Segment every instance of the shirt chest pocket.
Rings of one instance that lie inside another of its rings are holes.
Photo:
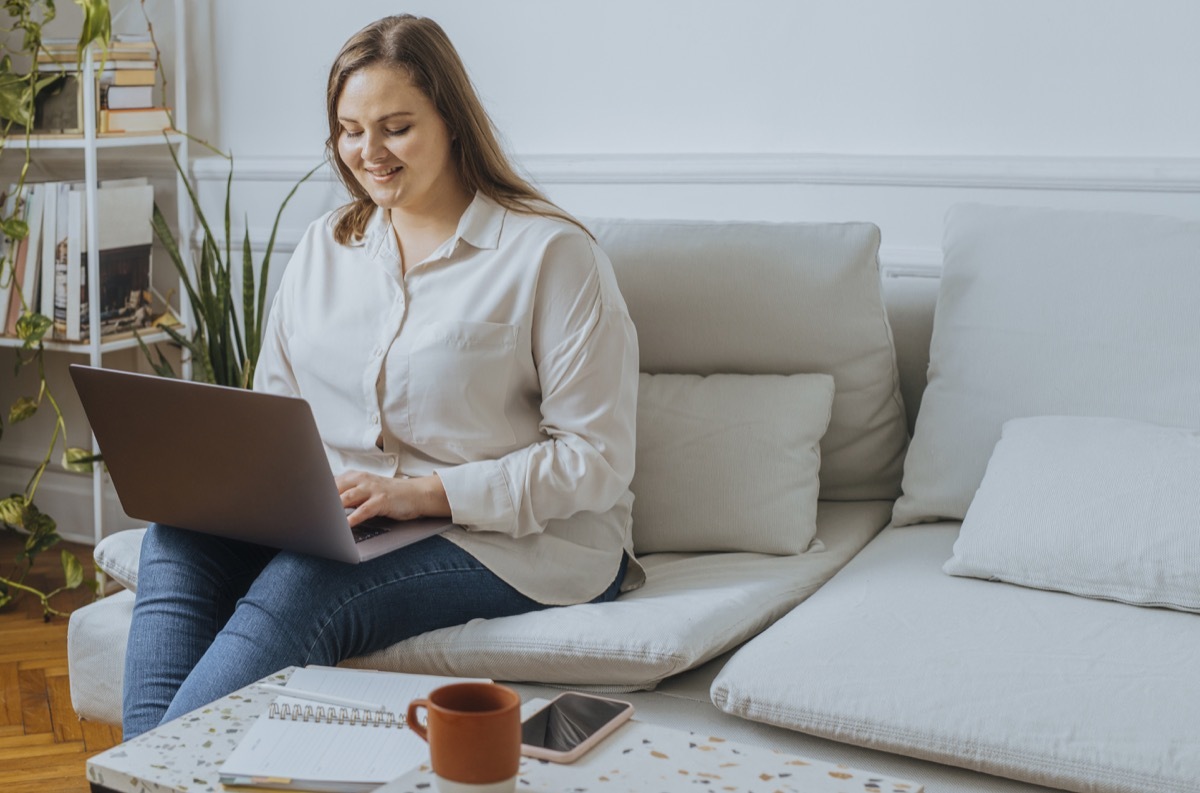
[[[439,443],[463,447],[503,447],[515,444],[515,436],[505,411],[514,364],[518,330],[516,326],[494,323],[451,321],[438,321],[424,327],[409,354],[408,409],[414,441],[418,443]]]

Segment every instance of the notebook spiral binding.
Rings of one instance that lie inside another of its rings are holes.
[[[406,725],[404,717],[389,712],[365,710],[354,708],[328,706],[298,705],[271,703],[268,709],[268,718],[274,719],[335,724],[340,724],[403,729]]]

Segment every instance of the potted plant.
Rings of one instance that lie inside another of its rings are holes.
[[[179,243],[158,206],[154,206],[153,223],[154,232],[167,251],[190,305],[194,326],[187,337],[168,325],[162,328],[190,354],[199,379],[216,384],[244,388],[251,387],[262,338],[270,260],[283,211],[300,186],[320,168],[318,164],[297,181],[278,208],[257,277],[248,229],[244,233],[238,258],[233,254],[231,225],[231,193],[233,177],[233,157],[197,140],[230,163],[224,198],[224,236],[218,239],[203,211],[199,199],[174,151],[170,150],[177,171],[181,174],[202,232],[195,272],[189,268],[181,252]],[[151,351],[138,336],[139,346],[159,376],[176,377],[176,372],[160,350]],[[241,295],[235,295],[236,274],[241,282]]]

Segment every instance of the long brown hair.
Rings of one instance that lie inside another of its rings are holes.
[[[406,71],[415,87],[430,99],[452,138],[457,175],[467,191],[480,191],[509,210],[555,217],[571,222],[588,231],[581,223],[547,200],[544,195],[518,174],[501,148],[493,124],[477,95],[459,55],[441,27],[431,19],[407,15],[388,16],[363,28],[346,42],[331,66],[327,89],[328,138],[326,142],[327,155],[353,199],[338,213],[333,236],[341,245],[360,240],[377,206],[338,155],[337,143],[342,131],[336,108],[347,78],[367,66],[386,65]]]

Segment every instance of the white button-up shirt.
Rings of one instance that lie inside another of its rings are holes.
[[[355,469],[385,476],[421,476],[436,473],[444,484],[456,526],[444,534],[524,595],[548,605],[582,602],[599,595],[613,580],[623,551],[630,551],[638,356],[636,334],[606,255],[581,229],[564,221],[507,210],[478,193],[460,220],[455,234],[424,260],[402,274],[399,248],[385,211],[376,211],[360,244],[343,246],[332,239],[333,212],[312,223],[292,256],[270,311],[255,377],[254,389],[302,397],[310,403],[334,473]],[[644,580],[640,566],[631,561],[624,588],[633,588]]]

